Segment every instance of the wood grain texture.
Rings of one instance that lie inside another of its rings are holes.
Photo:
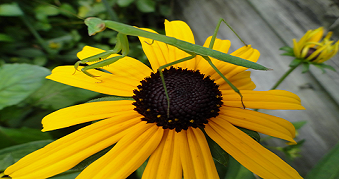
[[[315,0],[288,0],[284,1],[276,0],[190,0],[182,1],[178,0],[175,7],[176,11],[176,19],[180,19],[186,21],[191,28],[195,36],[196,43],[202,45],[207,37],[212,35],[219,18],[224,18],[236,31],[244,41],[260,51],[261,55],[259,63],[275,70],[266,72],[260,71],[252,71],[252,80],[257,84],[256,90],[269,90],[277,80],[289,69],[288,65],[293,58],[279,55],[283,52],[278,49],[286,45],[292,45],[292,38],[300,39],[308,29],[315,28],[324,25],[331,26],[330,21],[321,24],[329,14],[333,17],[339,16],[336,11],[324,11],[323,9],[332,9],[337,7],[328,6],[331,2],[327,0],[322,0],[321,3]],[[319,69],[312,68],[311,73],[301,74],[301,69],[297,68],[278,88],[290,91],[297,94],[301,98],[303,106],[308,110],[304,111],[291,111],[287,110],[277,111],[261,111],[263,112],[284,118],[292,122],[297,121],[307,121],[307,123],[300,131],[298,139],[307,139],[302,149],[302,157],[295,160],[292,165],[304,176],[315,165],[317,161],[339,141],[339,109],[338,105],[339,99],[338,93],[339,89],[339,83],[338,72],[329,72],[323,75]],[[226,26],[222,26],[218,34],[218,38],[231,40],[232,44],[230,51],[231,52],[243,46],[237,37]],[[285,144],[278,140],[272,140],[268,144],[272,146],[281,146]],[[339,57],[337,56],[328,63],[339,69],[338,61]]]

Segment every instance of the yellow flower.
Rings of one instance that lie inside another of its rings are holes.
[[[62,109],[46,116],[42,121],[44,131],[49,131],[91,121],[98,121],[66,136],[30,154],[6,169],[5,174],[17,179],[47,178],[72,168],[86,158],[116,143],[112,149],[100,158],[88,166],[77,178],[113,179],[126,178],[149,158],[143,177],[147,179],[166,178],[174,179],[189,178],[214,179],[219,178],[211,153],[202,129],[228,153],[250,170],[261,177],[271,179],[276,178],[289,179],[302,178],[295,170],[278,157],[235,126],[245,128],[289,141],[294,143],[295,129],[291,123],[281,118],[242,108],[240,97],[230,87],[208,64],[202,57],[198,56],[191,60],[177,64],[165,70],[164,74],[171,102],[169,119],[166,115],[167,100],[157,70],[160,66],[188,56],[185,52],[164,43],[140,37],[143,49],[149,59],[152,69],[135,59],[126,57],[104,68],[112,74],[93,69],[89,72],[99,77],[102,82],[78,72],[73,75],[74,66],[63,66],[55,68],[47,78],[62,83],[110,95],[127,96],[133,96],[134,100],[106,101],[86,103]],[[295,94],[282,90],[260,91],[253,91],[255,85],[251,80],[249,72],[246,68],[212,59],[217,68],[242,92],[244,105],[249,108],[264,109],[304,109],[300,103],[300,99]],[[188,25],[181,21],[165,21],[165,34],[194,44],[194,37]],[[261,54],[250,46],[245,46],[230,54],[252,61],[256,62]],[[77,55],[81,59],[103,52],[103,50],[87,46]],[[217,39],[214,46],[215,50],[227,53],[230,46],[230,41]],[[206,41],[204,46],[208,47],[210,36]]]
[[[332,32],[330,32],[322,39],[324,31],[324,27],[319,27],[318,29],[312,30],[307,31],[305,35],[297,42],[296,39],[293,39],[293,49],[295,57],[299,59],[304,59],[311,62],[316,63],[322,63],[328,60],[332,57],[338,52],[339,42],[338,40],[334,45],[333,42],[334,41],[330,41],[330,39]]]

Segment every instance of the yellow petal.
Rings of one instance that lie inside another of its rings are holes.
[[[195,44],[195,42],[193,34],[190,28],[185,22],[181,21],[171,21],[165,20],[165,26],[166,36],[173,37],[177,39],[185,41],[190,43]],[[190,55],[174,46],[169,45],[168,47],[169,51],[169,62],[172,62],[190,56]],[[195,68],[195,60],[194,58],[185,62],[182,62],[176,65],[172,65],[175,67],[180,67],[184,68],[193,69]]]
[[[156,72],[159,67],[168,63],[169,63],[169,58],[168,60],[169,54],[168,55],[169,51],[167,44],[163,43],[164,42],[154,41],[154,40],[142,37],[139,37],[139,39],[142,45],[143,50],[147,57],[151,65],[154,72]],[[141,29],[143,30],[155,33],[158,33],[150,29],[142,28]]]
[[[319,27],[318,29],[313,30],[311,34],[310,33],[310,38],[306,41],[309,42],[316,42],[320,41],[323,36],[324,30],[324,28],[323,27]]]
[[[219,178],[209,147],[206,139],[205,136],[202,131],[198,128],[192,129],[194,128],[188,128],[187,132],[187,136],[190,150],[192,155],[193,163],[195,170],[197,178],[205,179],[207,178],[211,178],[215,179]]]
[[[230,78],[228,78],[229,81],[240,90],[251,90],[255,89],[256,85],[254,83],[251,79],[250,76],[251,72],[249,71],[244,71],[235,75]],[[221,90],[232,90],[232,89],[224,79],[220,78],[214,82],[219,85],[220,85],[219,88]]]
[[[258,50],[252,48],[251,45],[250,45],[240,48],[229,55],[231,55],[239,57],[256,63],[259,58],[260,54]],[[221,63],[216,66],[222,74],[224,74],[226,78],[230,78],[237,74],[242,72],[248,69],[248,68],[243,67],[223,62],[225,63]],[[211,78],[217,80],[221,78],[218,73],[213,73],[215,74],[211,74]]]
[[[215,165],[212,158],[208,144],[204,135],[199,128],[195,128],[197,129],[188,128],[188,130],[183,130],[178,133],[178,140],[180,144],[180,153],[181,161],[183,168],[184,178],[194,178],[198,179],[213,178],[219,178],[218,174],[216,171]]]
[[[96,70],[88,70],[88,72],[99,77],[96,78],[90,77],[81,72],[75,72],[74,66],[60,66],[53,69],[52,74],[46,77],[48,79],[72,86],[73,86],[94,91],[101,93],[112,95],[125,96],[133,96],[133,91],[136,87],[141,82],[134,77],[124,76],[118,76]],[[119,59],[122,60],[124,59]]]
[[[84,46],[82,50],[81,51],[77,53],[77,57],[81,60],[82,60],[89,57],[105,52],[106,51],[98,48],[97,48],[89,46]]]
[[[200,56],[197,56],[197,62],[196,69],[198,69],[203,73],[210,76],[215,74],[216,73],[214,69],[209,65],[209,63]],[[214,44],[213,49],[221,52],[226,53],[228,52],[230,45],[231,47],[231,42],[228,40],[223,40],[216,38]],[[212,58],[211,59],[213,63],[219,70],[224,67],[226,67],[231,64]],[[204,46],[208,48],[211,40],[211,36],[206,39]]]
[[[61,109],[50,114],[46,116],[42,119],[43,129],[42,131],[48,131],[67,127],[78,124],[107,118],[115,116],[121,113],[125,113],[126,111],[130,113],[138,113],[132,109],[135,107],[132,105],[133,101],[131,100],[122,100],[120,101],[104,101],[98,102],[86,103],[65,108]]]
[[[304,45],[310,37],[310,35],[312,32],[312,30],[308,30],[303,37],[299,40],[297,44],[299,48],[300,47],[303,47]]]
[[[283,109],[281,110],[291,109],[296,110],[305,109],[300,102],[300,98],[296,95],[290,92],[282,90],[259,91],[245,90],[240,91],[243,97],[243,102],[246,108],[263,109]],[[242,105],[240,96],[232,90],[221,90],[223,99],[224,106],[237,107],[243,107]]]
[[[301,50],[296,40],[297,39],[293,39],[293,50],[295,57],[300,58],[301,56],[300,57]]]
[[[293,125],[288,121],[284,119],[266,114],[260,113],[255,111],[238,108],[227,107],[223,106],[220,110],[218,118],[220,118],[229,122],[234,125],[255,131],[275,137],[283,139],[291,142],[296,143],[293,139],[295,136],[295,129]]]
[[[122,179],[126,178],[138,168],[153,152],[159,144],[162,138],[164,131],[161,127],[159,127],[154,124],[146,124],[146,122],[142,122],[128,130],[128,134],[123,137],[110,151],[87,167],[77,178],[78,179],[98,178],[113,179]]]
[[[272,179],[293,179],[302,178],[294,169],[282,160],[277,156],[262,146],[253,139],[235,127],[226,120],[222,120],[218,117],[211,121],[207,124],[205,128],[206,133],[216,142],[228,153],[233,157],[240,163],[245,167],[254,173],[263,178]]]
[[[179,153],[179,148],[178,141],[175,141],[175,137],[176,133],[175,130],[171,130],[167,129],[164,132],[163,138],[161,142],[148,161],[147,165],[143,173],[142,178],[147,179],[159,179],[157,178],[166,179],[181,179],[182,177],[182,170]]]
[[[8,175],[14,178],[22,179],[43,178],[47,178],[67,170],[73,167],[80,162],[90,156],[110,146],[118,141],[123,136],[127,134],[126,128],[127,129],[141,122],[140,116],[132,113],[125,113],[124,115],[120,115],[113,118],[106,119],[95,123],[80,129],[66,136],[55,141],[41,149],[34,152],[26,156],[13,165],[7,168],[5,172]]]
[[[180,150],[179,149],[180,155],[180,157],[182,165],[184,177],[182,178],[192,178],[192,179],[197,177],[195,173],[195,168],[194,170],[192,155],[189,147],[187,135],[187,131],[185,130],[183,130],[178,133],[177,132],[176,138],[179,142],[180,146],[179,144]]]

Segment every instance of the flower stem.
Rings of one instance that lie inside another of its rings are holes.
[[[290,67],[290,69],[286,72],[285,73],[275,84],[270,90],[273,90],[277,88],[284,80],[287,76],[301,64],[301,60],[300,62],[296,64],[292,67]],[[254,111],[258,111],[260,109],[254,109]]]
[[[301,64],[301,60],[299,63],[292,67],[279,79],[271,89],[272,90],[277,88],[284,80],[287,76]]]

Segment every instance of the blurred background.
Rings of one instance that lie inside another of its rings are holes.
[[[111,30],[104,31],[92,37],[88,37],[87,28],[83,22],[84,18],[94,16],[104,19],[117,21],[135,26],[150,28],[164,35],[164,20],[182,20],[188,23],[194,33],[197,44],[202,45],[207,37],[212,35],[219,18],[224,18],[246,43],[259,50],[261,54],[258,63],[274,70],[266,72],[252,71],[252,78],[257,86],[256,90],[269,90],[273,85],[289,68],[292,57],[280,56],[283,52],[278,49],[285,45],[292,46],[292,38],[300,39],[307,30],[322,26],[334,32],[333,40],[338,41],[339,29],[339,1],[333,0],[290,0],[286,1],[272,0],[136,0],[35,0],[29,1],[21,0],[1,0],[0,5],[0,159],[0,171],[4,170],[9,165],[23,156],[87,124],[80,125],[45,133],[41,132],[41,119],[46,115],[56,110],[103,96],[102,94],[76,88],[45,79],[53,68],[60,65],[72,65],[78,60],[76,55],[86,44],[106,50],[114,48],[117,33]],[[306,111],[260,111],[284,118],[292,122],[299,128],[297,139],[302,144],[295,147],[288,147],[284,141],[268,138],[262,135],[262,143],[290,163],[302,176],[306,176],[322,157],[332,149],[339,140],[339,77],[338,72],[328,71],[324,73],[312,66],[309,73],[301,74],[301,68],[294,71],[278,88],[290,91],[297,94],[301,99]],[[231,53],[244,45],[227,26],[222,25],[217,38],[232,40]],[[148,64],[147,59],[142,50],[141,45],[136,37],[129,37],[131,51],[128,55]],[[74,178],[86,164],[85,162],[77,168],[68,173],[52,178]],[[338,55],[326,63],[337,69],[339,68]]]

